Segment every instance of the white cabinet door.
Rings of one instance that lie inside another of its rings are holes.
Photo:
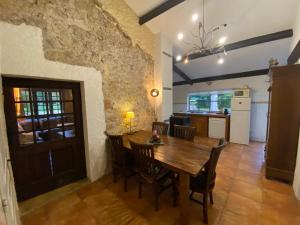
[[[209,118],[209,137],[214,138],[225,138],[226,123],[226,119],[224,118]]]

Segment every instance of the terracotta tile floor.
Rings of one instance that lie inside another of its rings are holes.
[[[153,206],[153,196],[150,188],[145,187],[142,200],[137,198],[137,186],[134,178],[129,181],[129,191],[124,194],[121,179],[116,183],[112,183],[112,177],[108,175],[96,182],[92,183],[81,181],[27,201],[20,204],[20,209],[23,214],[22,219],[24,225],[82,225],[117,225],[128,224],[137,225],[142,224],[165,225],[174,225],[178,224],[179,209],[172,206],[171,192],[162,193],[160,203],[160,210],[156,212]],[[209,224],[222,225],[300,225],[300,202],[295,199],[291,186],[264,178],[264,144],[252,142],[249,146],[230,144],[222,153],[217,169],[217,179],[214,194],[215,205],[209,206]],[[202,209],[200,205],[191,202],[190,210],[191,224],[202,224]],[[198,139],[197,141],[207,145],[213,145],[216,140],[206,139]]]

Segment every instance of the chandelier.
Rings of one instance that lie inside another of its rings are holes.
[[[176,55],[176,61],[179,62],[183,61],[186,65],[192,57],[190,56],[196,54],[205,55],[217,55],[217,59],[218,64],[223,64],[224,60],[220,53],[227,55],[224,45],[225,41],[226,41],[226,37],[221,37],[217,43],[214,40],[214,34],[222,28],[226,27],[228,24],[222,24],[215,26],[208,30],[206,30],[205,23],[204,4],[204,0],[202,0],[202,21],[198,21],[198,14],[193,14],[192,19],[193,22],[198,23],[197,32],[198,33],[190,32],[192,37],[196,40],[191,43],[184,40],[184,33],[178,33],[177,37],[179,41],[183,41],[182,42],[190,47],[190,49],[182,55]]]

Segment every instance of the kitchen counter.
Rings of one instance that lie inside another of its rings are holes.
[[[196,135],[202,137],[209,137],[209,118],[220,118],[220,119],[224,118],[226,124],[225,131],[225,138],[228,142],[229,141],[230,127],[230,114],[224,115],[226,114],[214,113],[201,113],[185,112],[181,112],[179,113],[174,113],[174,116],[185,116],[190,117],[191,125],[191,126],[196,127]]]
[[[198,116],[215,117],[220,118],[230,118],[230,114],[224,115],[226,114],[218,113],[205,113],[189,112],[180,112],[178,113],[174,113],[175,116],[189,116],[193,115]]]

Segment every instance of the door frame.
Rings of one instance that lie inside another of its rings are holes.
[[[79,146],[76,151],[77,158],[80,159],[81,154],[83,160],[79,160],[81,163],[77,165],[79,170],[75,170],[73,171],[79,174],[76,177],[86,177],[87,168],[86,164],[85,139],[83,124],[82,104],[81,97],[81,90],[79,82],[54,81],[52,80],[37,79],[15,78],[2,76],[2,80],[4,93],[4,106],[6,115],[14,114],[13,116],[9,116],[6,118],[9,147],[10,154],[12,159],[14,159],[17,152],[22,155],[24,153],[18,150],[22,147],[18,143],[17,137],[18,133],[15,126],[10,126],[10,124],[16,124],[16,119],[14,110],[14,106],[11,106],[13,95],[10,89],[13,87],[29,88],[56,89],[72,89],[73,91],[74,103],[73,101],[74,106],[76,134],[76,142],[79,142],[75,145]],[[49,183],[49,187],[44,187],[42,192],[48,192],[54,188],[59,184],[53,183]],[[51,143],[47,143],[47,142],[39,144],[34,142],[34,148],[44,147],[51,146]],[[75,178],[75,173],[72,177],[65,177],[64,179],[66,183],[73,182]],[[54,176],[48,181],[53,180],[54,183],[56,179]],[[63,139],[65,142],[70,144],[68,139]],[[13,168],[15,174],[18,168]],[[63,144],[61,141],[56,147]],[[21,191],[18,196],[23,196]],[[28,149],[32,148],[30,145]],[[21,200],[24,198],[22,197],[19,199]]]

